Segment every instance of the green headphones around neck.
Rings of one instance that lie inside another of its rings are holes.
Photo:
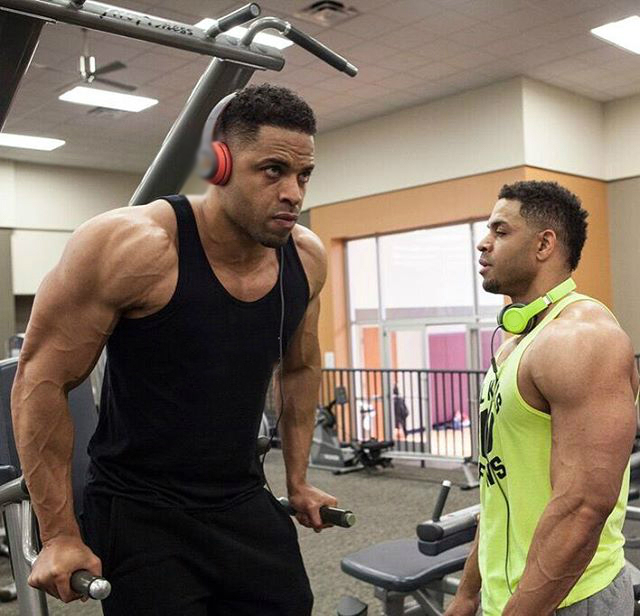
[[[569,278],[551,290],[545,295],[528,304],[515,303],[507,305],[502,309],[497,318],[498,325],[506,331],[513,334],[527,334],[534,328],[537,323],[537,315],[544,311],[548,306],[557,302],[576,289],[576,284],[572,278]]]

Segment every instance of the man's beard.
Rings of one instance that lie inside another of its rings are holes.
[[[288,242],[291,232],[289,232],[284,236],[280,236],[275,233],[270,233],[267,229],[261,228],[256,222],[238,215],[228,214],[233,223],[238,227],[255,242],[269,248],[278,249],[283,246]]]
[[[495,279],[488,279],[490,280],[485,279],[482,283],[483,289],[488,292],[494,294],[501,294],[500,285]]]
[[[290,237],[290,233],[283,237],[278,236],[259,233],[260,234],[252,235],[252,236],[255,241],[268,248],[278,249],[286,245]]]

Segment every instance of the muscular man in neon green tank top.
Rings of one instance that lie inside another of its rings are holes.
[[[485,380],[480,405],[480,445],[481,513],[478,533],[457,594],[445,616],[475,616],[481,596],[483,616],[578,616],[589,614],[633,615],[632,589],[624,565],[622,529],[629,481],[628,463],[636,428],[635,406],[639,385],[630,341],[608,309],[591,297],[571,292],[558,299],[550,292],[566,281],[577,267],[586,237],[586,213],[576,196],[553,182],[520,182],[502,188],[488,223],[488,233],[478,246],[484,290],[509,296],[513,302],[526,305],[545,297],[543,309],[531,323],[532,330],[510,338],[499,350]]]

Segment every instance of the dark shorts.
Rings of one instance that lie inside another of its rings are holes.
[[[313,598],[298,546],[297,534],[291,518],[266,490],[261,490],[248,500],[223,511],[167,509],[154,508],[125,498],[86,494],[82,519],[83,532],[87,543],[102,560],[104,576],[112,583],[112,595],[102,603],[105,616],[256,616],[306,616],[311,614]]]
[[[631,576],[627,569],[623,568],[613,581],[601,591],[577,603],[556,611],[556,616],[597,616],[601,615],[633,616],[634,612],[634,594]]]
[[[585,599],[567,607],[555,611],[556,616],[634,616],[634,596],[632,579],[628,570],[623,568],[613,581],[604,589]],[[482,616],[482,610],[480,606],[477,616]]]

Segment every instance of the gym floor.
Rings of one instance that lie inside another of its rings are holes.
[[[464,481],[461,472],[426,469],[399,464],[376,475],[368,475],[363,472],[340,476],[314,469],[309,469],[309,479],[315,485],[337,497],[341,506],[353,510],[357,516],[357,524],[351,529],[332,528],[317,534],[299,526],[300,544],[315,597],[314,616],[334,616],[337,604],[343,594],[355,595],[370,605],[369,616],[381,616],[380,603],[373,598],[373,588],[341,573],[339,562],[343,556],[376,542],[414,536],[416,523],[430,517],[442,479],[449,479],[455,483]],[[100,606],[92,602],[65,605],[55,600],[49,599],[50,616],[74,615],[95,616],[101,614]],[[269,481],[276,495],[283,495],[285,483],[283,462],[279,451],[273,451],[267,457],[265,467]],[[477,490],[463,491],[454,487],[450,493],[445,510],[447,512],[476,503],[479,497]],[[5,558],[0,563],[0,586],[10,582],[9,564]],[[16,602],[0,605],[1,616],[18,616],[18,607]],[[640,522],[628,523],[627,536],[640,536]],[[640,550],[629,550],[626,557],[640,567]]]

